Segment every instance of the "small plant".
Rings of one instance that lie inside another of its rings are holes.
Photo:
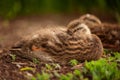
[[[115,59],[118,61],[120,61],[120,53],[119,52],[115,52],[114,55],[115,55]]]
[[[69,60],[71,61],[69,62],[71,66],[74,66],[78,64],[78,61],[75,59],[71,59],[73,60]]]
[[[94,80],[120,80],[120,72],[117,67],[117,63],[113,62],[107,62],[107,60],[105,59],[101,59],[97,61],[86,62],[85,65],[85,66],[88,70],[88,74],[89,73],[92,75],[93,79]]]
[[[60,64],[54,63],[52,63],[52,65],[54,68],[55,69],[61,69],[61,68]]]
[[[84,78],[84,77],[79,70],[74,70],[73,73],[62,74],[59,78],[61,80],[88,80],[88,78]]]
[[[105,55],[109,55],[114,54],[114,52],[108,49],[104,49],[104,53]]]
[[[74,72],[73,72],[76,76],[80,76],[81,74],[80,70],[74,70]]]
[[[60,80],[73,80],[73,74],[71,73],[67,73],[66,75],[62,74],[60,77]]]
[[[49,64],[45,64],[45,67],[49,70],[53,70],[53,67]]]
[[[81,70],[74,70],[73,75],[74,73],[74,79],[76,79],[79,80],[77,79],[83,80],[83,76],[80,71]]]
[[[115,53],[115,57],[114,57],[116,62],[119,63],[117,65],[120,69],[120,53],[116,52]]]
[[[33,76],[31,80],[36,80],[35,76],[34,78]]]
[[[14,54],[10,54],[10,56],[13,62],[14,61],[16,60],[16,55]]]
[[[114,51],[113,56],[107,58],[108,60],[109,61],[120,62],[120,53],[119,52],[115,52]]]
[[[40,63],[38,59],[34,58],[33,57],[33,61],[32,59],[33,63],[38,64]]]
[[[43,70],[41,74],[39,73],[37,73],[36,77],[32,77],[32,79],[30,80],[50,80],[50,75],[49,74],[44,72]]]

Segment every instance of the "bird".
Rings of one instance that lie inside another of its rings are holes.
[[[120,51],[119,44],[120,46],[120,37],[119,39],[120,33],[120,25],[116,24],[109,23],[103,22],[97,17],[95,15],[89,14],[85,14],[80,17],[80,18],[75,20],[75,21],[79,21],[86,24],[90,29],[92,33],[97,35],[101,40],[103,44],[104,48],[105,48],[115,51]]]
[[[98,34],[102,33],[103,29],[103,26],[101,20],[99,18],[92,14],[85,14],[76,19],[71,21],[68,25],[70,25],[76,22],[80,22],[86,24],[90,29],[93,34],[100,35]]]
[[[80,61],[91,60],[96,60],[100,58],[102,56],[103,50],[102,42],[101,41],[96,35],[92,34],[90,30],[86,24],[81,22],[75,22],[70,25],[68,23],[67,27],[63,28],[60,27],[52,28],[41,29],[41,30],[33,34],[28,36],[24,39],[20,41],[11,48],[10,51],[13,53],[15,53],[23,57],[31,59],[36,58],[42,61],[49,62],[53,62],[66,63],[72,59],[75,59]]]
[[[92,33],[93,34],[97,35],[100,39],[104,38],[102,37],[106,35],[105,32],[105,26],[103,22],[96,16],[92,14],[87,14],[89,13],[85,14],[79,17],[79,18],[74,20],[69,23],[69,25],[70,25],[75,22],[81,22],[86,24],[90,29]],[[103,40],[102,41],[103,43]]]

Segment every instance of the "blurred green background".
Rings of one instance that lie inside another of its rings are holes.
[[[64,14],[68,14],[85,13],[97,13],[95,14],[99,13],[108,15],[109,14],[113,15],[118,18],[120,14],[120,0],[0,0],[0,17],[1,17],[5,19],[11,19],[16,17],[16,16],[36,14],[62,14],[60,13]]]

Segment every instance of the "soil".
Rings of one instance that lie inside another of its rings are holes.
[[[58,26],[63,26],[67,25],[68,22],[78,17],[78,15],[74,16],[67,15],[47,15],[43,16],[33,16],[23,17],[19,17],[13,20],[9,21],[4,20],[0,20],[0,80],[27,80],[31,79],[29,77],[34,75],[39,72],[45,67],[45,63],[36,64],[33,62],[27,59],[16,56],[16,58],[17,59],[13,60],[10,54],[9,49],[12,45],[21,39],[23,35],[24,36],[27,35],[37,30],[46,26],[53,26],[51,25]],[[59,69],[59,72],[64,74],[65,73],[72,71],[71,67],[68,65],[61,65],[62,67],[62,69]],[[21,67],[22,68],[24,67],[31,67],[35,69],[36,70],[30,71],[32,70],[25,71],[21,71]],[[114,23],[116,21],[113,21],[115,19],[111,19],[111,23],[112,22]],[[57,79],[53,77],[52,80],[53,80]],[[107,17],[105,20],[106,21]],[[110,22],[110,19],[108,19],[109,20]]]

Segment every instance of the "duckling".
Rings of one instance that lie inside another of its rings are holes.
[[[86,14],[82,16],[77,20],[79,21],[86,24],[90,28],[92,33],[97,35],[102,41],[104,43],[104,47],[110,49],[114,50],[115,51],[120,51],[119,44],[120,46],[120,36],[119,38],[120,34],[120,25],[108,23],[101,22],[99,18],[94,15],[90,14]]]
[[[73,23],[70,25],[68,25],[67,33],[72,36],[68,38],[66,44],[67,42],[67,46],[64,52],[66,53],[63,55],[62,56],[60,59],[66,59],[65,61],[72,59],[76,59],[81,61],[88,60],[95,60],[99,59],[102,55],[103,51],[103,46],[101,40],[96,35],[92,34],[90,30],[86,24],[79,22],[75,23],[77,22]]]
[[[92,35],[90,30],[86,24],[78,22],[79,23],[74,23],[70,25],[69,24],[67,28],[49,28],[40,30],[39,32],[34,34],[35,35],[30,36],[23,40],[18,43],[16,47],[15,45],[11,50],[12,52],[17,53],[22,56],[30,59],[37,58],[42,61],[51,62],[67,63],[68,61],[72,59],[76,59],[81,61],[90,60],[94,60],[99,59],[102,55],[103,51],[103,47],[101,41],[96,35],[93,34]]]

